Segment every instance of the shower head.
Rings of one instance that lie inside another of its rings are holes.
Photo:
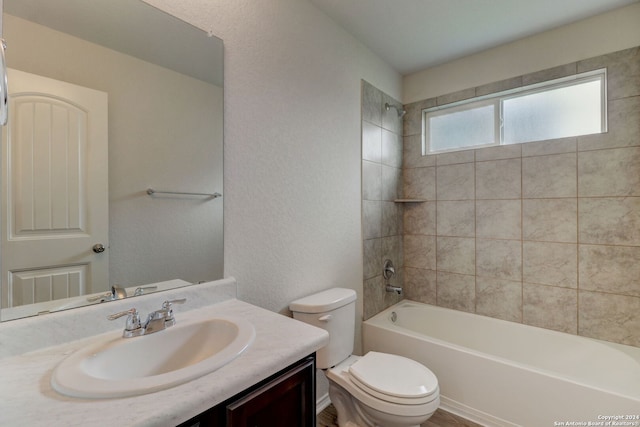
[[[394,105],[388,104],[390,103],[385,103],[385,107],[386,111],[388,111],[392,108],[395,109],[399,118],[403,117],[406,113],[406,111]]]

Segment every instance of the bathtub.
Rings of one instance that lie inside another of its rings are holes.
[[[441,408],[486,426],[522,426],[531,427],[580,425],[625,426],[640,426],[640,348],[611,343],[405,300],[364,322],[362,334],[365,351],[378,351],[397,354],[419,361],[433,371],[438,378],[441,392]]]

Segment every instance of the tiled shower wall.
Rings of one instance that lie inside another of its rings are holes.
[[[383,307],[379,300],[367,301],[372,294],[379,298],[380,280],[376,274],[382,267],[372,262],[385,257],[390,247],[403,240],[403,249],[393,249],[401,259],[403,254],[405,297],[413,300],[560,331],[632,345],[640,346],[640,47],[623,51],[415,103],[405,106],[402,196],[410,198],[425,198],[426,202],[400,206],[389,203],[395,180],[382,181],[382,190],[368,183],[372,168],[384,178],[386,167],[395,177],[397,162],[389,165],[383,156],[379,161],[368,154],[369,132],[385,132],[384,125],[367,119],[368,114],[363,113],[363,210],[365,218],[365,294],[365,318]],[[604,134],[421,156],[421,109],[604,67],[608,74],[608,132]],[[370,217],[382,215],[381,229],[367,231]],[[390,224],[400,208],[404,218],[395,225]],[[403,224],[403,237],[396,235]]]
[[[396,286],[402,285],[402,210],[400,205],[393,201],[399,197],[401,191],[402,161],[402,121],[395,109],[385,110],[385,102],[394,105],[402,111],[401,104],[363,80],[362,85],[362,195],[364,268],[363,315],[366,319],[402,299],[398,295],[385,292],[386,283]],[[387,282],[382,278],[383,264],[385,259],[391,259],[398,273]]]

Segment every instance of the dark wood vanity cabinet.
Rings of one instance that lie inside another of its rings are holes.
[[[177,427],[316,427],[315,400],[315,355],[310,355],[263,381],[184,423]]]

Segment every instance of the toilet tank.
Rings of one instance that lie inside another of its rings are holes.
[[[316,353],[317,367],[321,369],[326,369],[334,366],[351,355],[354,347],[355,329],[355,306],[356,294],[354,290],[343,288],[333,288],[291,302],[289,308],[292,312],[295,319],[326,330],[329,334],[329,343]]]

